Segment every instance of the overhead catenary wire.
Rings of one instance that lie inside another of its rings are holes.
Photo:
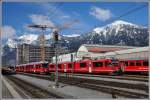
[[[140,10],[146,7],[145,3],[144,5],[136,7],[132,9],[121,15],[109,20],[106,21],[102,24],[108,24],[113,22],[117,20],[130,14]]]

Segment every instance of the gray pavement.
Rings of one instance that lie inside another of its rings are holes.
[[[59,95],[69,96],[71,97],[80,99],[91,98],[99,99],[100,97],[100,99],[105,98],[112,98],[112,95],[104,93],[99,91],[88,89],[75,86],[64,84],[60,83],[60,86],[62,87],[57,88],[53,88],[54,84],[54,82],[46,80],[36,78],[28,76],[22,75],[16,74],[18,75],[12,75],[18,78],[20,78],[28,82],[36,85],[37,86],[42,87],[42,88],[47,90],[51,92],[53,92]]]
[[[2,80],[2,98],[5,99],[12,99],[14,97],[12,95]]]

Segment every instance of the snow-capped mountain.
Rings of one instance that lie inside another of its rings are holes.
[[[145,27],[127,22],[125,21],[119,20],[112,23],[102,27],[98,27],[94,29],[93,30],[93,31],[87,34],[81,35],[81,36],[78,34],[64,35],[60,36],[61,42],[62,40],[63,45],[69,45],[72,47],[71,45],[76,43],[80,45],[80,44],[85,43],[102,44],[107,44],[116,45],[120,43],[123,43],[124,45],[135,46],[143,46],[148,45],[148,29]],[[23,44],[21,43],[32,44],[39,44],[38,34],[25,34],[17,38],[13,39],[8,39],[7,43],[5,44],[7,45],[11,48],[13,48],[17,46],[17,44]],[[52,34],[47,34],[49,35],[45,35],[45,43],[48,44],[52,43],[53,38]]]
[[[7,46],[11,48],[15,48],[18,44],[24,44],[22,43],[28,44],[32,44],[36,45],[39,44],[39,35],[37,34],[25,34],[16,38],[12,38],[14,39],[10,38],[8,39],[6,43]],[[59,39],[67,41],[68,39],[72,39],[81,36],[77,34],[72,34],[70,35],[65,35],[59,36]],[[51,43],[53,39],[53,34],[49,34],[45,35],[45,44]]]
[[[87,37],[86,38],[85,42],[89,43],[93,43],[100,44],[98,43],[107,44],[115,45],[120,43],[121,41],[124,45],[135,46],[144,46],[148,45],[148,29],[145,27],[138,25],[123,21],[119,20],[117,21],[116,21],[112,23],[102,27],[98,27],[93,30],[93,32],[89,33]]]

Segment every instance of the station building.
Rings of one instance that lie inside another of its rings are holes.
[[[122,46],[110,45],[94,45],[88,44],[84,44],[80,46],[77,52],[77,58],[79,58],[86,59],[86,58],[90,59],[101,58],[105,58],[104,54],[110,52],[118,51],[122,50],[133,49],[137,47],[126,46]]]
[[[111,52],[108,52],[103,55],[105,58],[110,58],[114,57],[112,58],[123,59],[148,59],[149,57],[149,47],[138,47],[138,48],[123,50]]]
[[[149,53],[148,48],[150,47],[136,47],[126,46],[122,46],[106,45],[94,45],[85,44],[81,45],[77,51],[77,52],[65,54],[58,56],[58,62],[75,61],[86,59],[98,59],[109,58],[126,59],[148,59],[148,55]],[[55,55],[53,58],[53,63],[55,63]]]

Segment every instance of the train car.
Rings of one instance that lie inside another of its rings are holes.
[[[32,68],[30,70],[34,73],[48,73],[48,62],[37,62],[30,64],[30,68]],[[32,65],[32,66],[31,67],[31,65]]]
[[[15,68],[16,73],[17,72],[21,71],[20,70],[19,68],[21,67],[17,66]]]
[[[127,73],[131,72],[129,73],[148,73],[149,69],[149,64],[148,60],[120,60],[120,66],[123,72]]]
[[[62,68],[61,72],[68,73],[74,72],[74,67],[75,65],[74,64],[76,63],[72,62],[64,62],[62,63],[61,64]]]
[[[16,66],[16,70],[18,70],[18,72],[22,72],[33,73],[48,73],[48,62],[35,62],[33,63],[24,64],[18,65]]]
[[[61,62],[63,63],[58,63],[58,71],[64,73],[69,73],[74,71],[74,62]],[[50,63],[49,66],[49,72],[55,72],[56,68],[55,63]]]
[[[92,63],[92,73],[97,74],[113,74],[115,72],[119,71],[120,66],[119,65],[119,61],[114,61],[110,59],[102,59],[98,60],[94,60],[90,63]]]
[[[16,74],[16,72],[15,68],[11,66],[6,66],[8,67],[2,67],[1,71],[2,75],[11,75]]]
[[[77,73],[92,73],[92,65],[91,64],[92,60],[83,60],[81,61],[76,61],[74,65],[74,72]]]
[[[115,72],[119,71],[120,66],[119,68],[119,62],[114,61],[110,59],[101,59],[99,60],[87,60],[75,62],[75,67],[74,71],[77,73],[84,73],[99,74],[111,74]]]

